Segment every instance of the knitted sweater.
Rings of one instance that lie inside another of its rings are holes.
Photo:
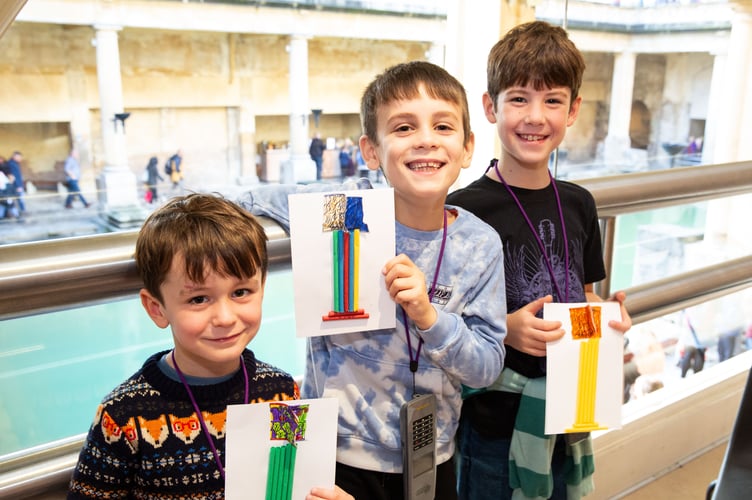
[[[68,495],[69,499],[87,498],[184,499],[194,498],[211,499],[224,499],[224,484],[207,438],[202,429],[185,387],[164,374],[158,364],[165,351],[148,358],[142,368],[112,391],[99,406],[72,477]],[[224,462],[226,409],[228,404],[242,403],[244,395],[244,377],[241,369],[230,378],[215,384],[190,386],[216,447]],[[244,350],[243,359],[248,372],[250,403],[299,399],[298,388],[291,376],[272,366],[257,360],[251,350]]]

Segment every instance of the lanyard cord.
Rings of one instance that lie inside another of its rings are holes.
[[[215,460],[217,464],[221,477],[225,479],[225,471],[220,459],[219,454],[213,439],[210,434],[197,402],[189,386],[185,377],[179,368],[174,356],[174,350],[171,353],[171,360],[180,379],[188,394],[202,429],[206,436]],[[249,400],[249,382],[247,370],[241,354],[241,366],[244,377],[244,404],[248,404]]]
[[[423,339],[419,336],[419,340],[416,354],[414,359],[412,353],[412,346],[407,315],[403,307],[402,310],[402,319],[404,324],[410,362],[410,371],[412,372],[413,384],[413,396],[415,393],[415,375],[418,369],[419,359],[420,354],[423,343]],[[443,214],[443,232],[441,245],[432,285],[429,291],[429,301],[431,303],[435,293],[438,276],[443,259],[447,235],[447,212],[445,208]]]
[[[565,256],[565,264],[564,268],[565,276],[565,292],[563,295],[557,282],[553,266],[543,243],[531,221],[518,198],[502,176],[498,167],[498,160],[494,159],[492,163],[494,169],[497,176],[515,202],[528,225],[541,251],[559,301],[569,303],[569,256],[567,234],[564,220],[563,211],[557,187],[554,179],[549,171],[549,177],[555,194],[557,205],[563,236]]]

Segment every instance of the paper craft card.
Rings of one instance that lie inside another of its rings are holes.
[[[607,326],[609,321],[622,319],[618,302],[599,302],[595,303],[548,303],[544,305],[543,319],[561,321],[565,334],[562,339],[547,344],[547,369],[545,434],[554,434],[620,428],[623,393],[623,334]]]
[[[227,406],[226,441],[225,493],[228,500],[242,500],[251,499],[280,500],[303,499],[313,487],[333,488],[335,479],[338,402],[334,397],[318,399],[260,403],[245,405],[231,405]]]
[[[396,326],[395,305],[389,296],[381,271],[385,263],[395,255],[395,225],[393,188],[293,194],[289,196],[290,231],[296,326],[297,337],[306,337],[389,328]]]

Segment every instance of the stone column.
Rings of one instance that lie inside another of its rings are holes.
[[[92,144],[90,115],[87,96],[86,76],[82,68],[67,70],[66,75],[68,84],[70,101],[70,133],[71,145],[78,150],[81,167],[81,177],[79,185],[87,197],[96,190],[92,166]]]
[[[752,156],[747,136],[751,119],[748,115],[752,112],[752,80],[752,10],[752,1],[742,1],[730,2],[733,8],[732,25],[729,39],[727,60],[725,65],[721,99],[716,104],[719,113],[714,136],[715,145],[713,163],[723,163],[747,159]]]
[[[433,42],[430,46],[428,50],[425,55],[427,60],[432,63],[442,67],[446,66],[445,65],[445,45]]]
[[[309,136],[309,116],[311,112],[309,108],[308,77],[308,40],[306,36],[300,35],[291,35],[287,49],[289,56],[289,88],[290,106],[289,129],[289,142],[290,158],[282,164],[282,182],[287,183],[316,181],[316,170],[315,165],[308,152]]]
[[[499,143],[495,127],[488,123],[482,107],[482,96],[487,87],[486,72],[488,53],[500,37],[501,29],[502,6],[500,1],[486,2],[451,0],[447,8],[447,39],[445,49],[445,68],[463,83],[467,93],[471,126],[475,136],[475,150],[471,167],[463,170],[454,187],[458,188],[465,186],[482,175],[491,158],[498,155]]]
[[[239,111],[239,131],[238,129],[241,159],[241,171],[238,183],[243,185],[252,184],[257,184],[259,180],[256,167],[259,162],[255,136],[256,128],[256,118],[251,105],[251,99],[241,99],[241,103]]]
[[[105,25],[96,25],[96,52],[97,74],[100,104],[101,130],[103,145],[104,168],[98,179],[99,199],[103,210],[107,212],[107,218],[119,226],[137,225],[143,218],[137,202],[137,192],[136,177],[130,170],[127,163],[125,121],[116,118],[116,114],[123,114],[123,98],[117,33],[121,27]]]
[[[752,0],[737,0],[730,3],[733,9],[732,24],[725,64],[722,65],[723,76],[719,85],[721,90],[717,100],[711,100],[709,108],[717,107],[712,140],[712,158],[708,157],[704,151],[703,160],[713,163],[725,163],[752,159],[752,145],[748,137],[752,121],[752,36]],[[708,204],[705,239],[710,244],[715,243],[720,251],[733,252],[733,248],[749,248],[750,240],[747,218],[752,195],[744,195],[726,199],[713,201]],[[710,130],[707,123],[706,130]]]
[[[714,54],[713,65],[711,80],[708,99],[708,106],[705,127],[705,133],[702,150],[702,163],[705,164],[717,163],[715,156],[717,134],[713,132],[718,130],[719,124],[721,117],[721,110],[719,106],[712,103],[722,103],[724,99],[724,91],[727,56],[726,52],[721,54]]]
[[[628,154],[631,144],[629,133],[635,72],[636,56],[633,52],[626,51],[615,55],[608,128],[608,132],[604,142],[604,161],[610,165],[618,165],[628,161]]]

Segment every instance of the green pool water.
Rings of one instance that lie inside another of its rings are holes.
[[[170,332],[156,327],[144,312],[138,298],[0,322],[0,451],[2,455],[87,432],[98,403],[113,387],[137,370],[149,355],[172,346]],[[292,278],[290,269],[272,272],[268,277],[264,301],[262,327],[249,346],[259,358],[280,367],[295,376],[302,376],[305,357],[305,340],[295,337]]]

